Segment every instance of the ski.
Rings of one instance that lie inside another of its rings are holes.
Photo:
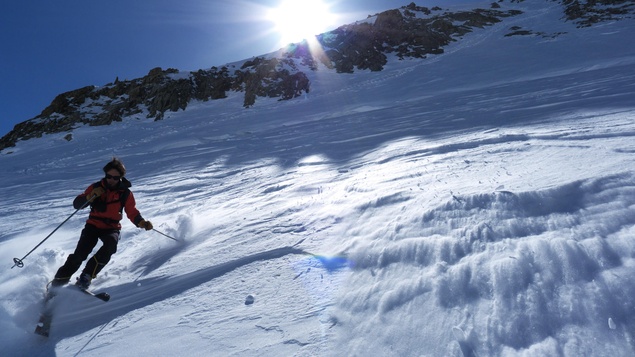
[[[44,337],[49,337],[50,332],[50,328],[52,320],[52,315],[42,315],[37,325],[36,326],[34,333]]]
[[[108,293],[104,292],[99,293],[95,293],[89,290],[78,286],[78,289],[84,293],[99,299],[105,302],[107,302],[110,300],[110,296]]]
[[[38,322],[34,331],[34,333],[44,337],[49,337],[51,326],[53,319],[53,313],[54,307],[51,300],[57,295],[52,288],[46,294],[43,303],[42,308]],[[87,289],[84,289],[78,286],[76,286],[78,290],[86,294],[99,299],[105,302],[110,301],[110,296],[107,292],[95,293]]]
[[[39,320],[36,326],[34,333],[40,335],[44,337],[49,337],[50,330],[53,317],[53,305],[52,307],[50,301],[54,298],[56,294],[49,290],[44,298],[43,305]]]

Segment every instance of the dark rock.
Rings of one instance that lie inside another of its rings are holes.
[[[576,22],[579,27],[588,27],[600,22],[619,20],[625,18],[633,18],[635,13],[635,1],[629,0],[561,0],[565,8],[564,12],[567,20]]]

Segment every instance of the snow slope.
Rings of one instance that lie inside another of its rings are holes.
[[[635,48],[625,45],[635,34],[631,19],[582,29],[561,21],[562,12],[554,2],[519,4],[527,13],[468,35],[451,45],[444,54],[423,60],[390,61],[385,71],[339,75],[323,68],[313,74],[311,92],[306,98],[283,102],[261,99],[253,109],[242,109],[239,94],[224,100],[194,104],[155,123],[141,117],[104,127],[85,127],[75,130],[69,143],[61,133],[23,142],[0,154],[0,261],[7,264],[0,277],[0,343],[6,356],[146,355],[243,356],[530,356],[629,356],[635,354],[635,242],[635,121]],[[101,167],[114,155],[124,159],[140,211],[159,230],[182,240],[178,243],[125,222],[118,252],[92,286],[97,291],[106,290],[114,297],[106,304],[66,288],[56,303],[55,321],[48,341],[33,334],[44,286],[74,247],[87,213],[81,211],[24,261],[26,267],[10,269],[13,257],[22,257],[72,213],[72,198],[102,176]],[[504,36],[512,25],[558,36]]]

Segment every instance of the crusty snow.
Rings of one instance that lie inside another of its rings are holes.
[[[633,19],[580,29],[563,19],[562,9],[554,2],[533,1],[515,5],[527,13],[470,34],[449,46],[444,54],[421,60],[391,60],[384,71],[337,74],[323,67],[311,74],[311,92],[302,98],[282,102],[260,98],[252,109],[242,109],[242,95],[233,93],[228,99],[190,104],[186,111],[169,112],[158,123],[140,116],[106,127],[80,127],[67,142],[62,133],[25,141],[0,153],[0,265],[0,354],[8,356],[630,356],[635,354],[635,57]],[[88,212],[80,211],[24,261],[24,268],[11,268],[13,257],[21,258],[73,212],[72,199],[104,174],[100,168],[114,155],[124,160],[140,212],[160,231],[181,240],[177,243],[155,232],[145,232],[124,221],[119,250],[92,286],[95,291],[108,291],[113,297],[107,304],[66,288],[57,299],[50,338],[33,334],[46,284],[74,247]],[[542,35],[504,37],[514,25]]]

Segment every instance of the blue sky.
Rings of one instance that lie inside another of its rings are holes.
[[[281,34],[276,32],[275,25],[266,15],[269,9],[275,9],[283,0],[183,0],[114,0],[105,2],[70,0],[61,2],[45,0],[27,0],[7,2],[0,13],[0,137],[9,132],[15,124],[37,116],[60,93],[90,85],[104,85],[114,81],[117,76],[121,80],[139,78],[155,67],[172,68],[187,71],[221,65],[280,49]],[[400,7],[412,2],[407,0],[324,0],[335,17],[331,29],[381,11]],[[420,6],[429,6],[483,1],[456,0],[417,1]]]

